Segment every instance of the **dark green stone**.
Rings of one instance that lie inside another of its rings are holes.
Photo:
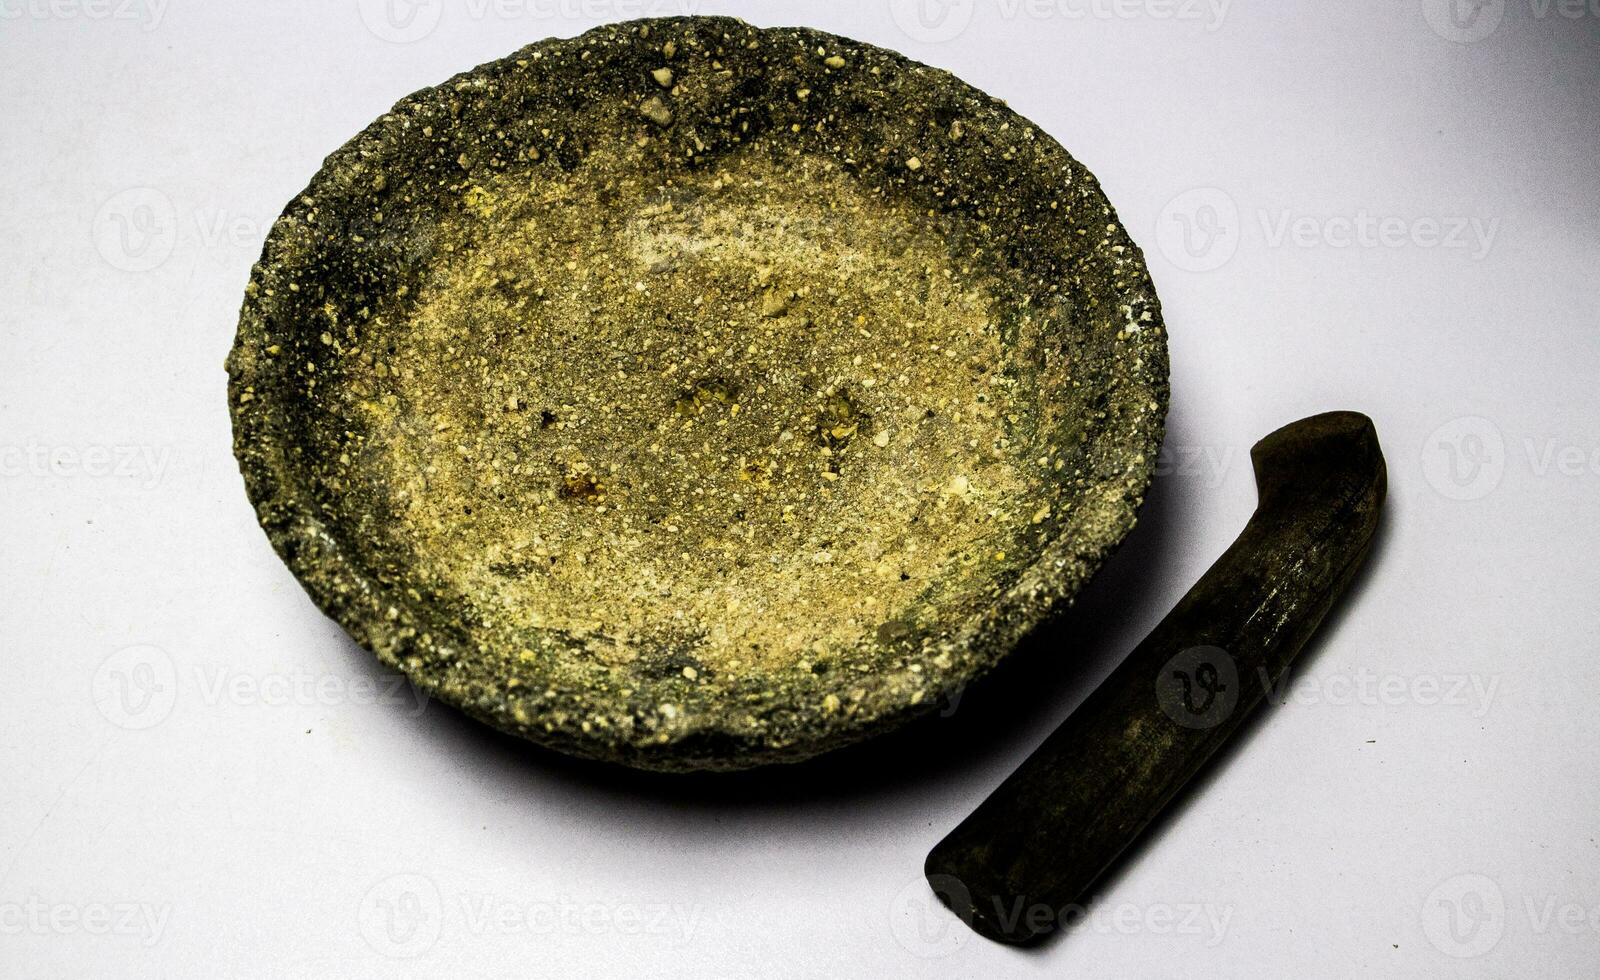
[[[967,819],[931,852],[924,867],[933,889],[960,918],[984,935],[1005,943],[1029,944],[1051,933],[1087,902],[1097,881],[1235,733],[1288,668],[1366,560],[1376,533],[1387,486],[1386,466],[1370,419],[1342,411],[1302,420],[1267,437],[1252,451],[1259,492],[1258,509],[1237,541],[1151,634],[1055,733]]]
[[[1033,625],[1067,603],[1133,525],[1159,448],[1168,389],[1161,313],[1145,265],[1091,175],[1044,132],[954,77],[881,49],[806,29],[759,30],[729,18],[681,18],[621,24],[529,47],[405,99],[334,154],[276,224],[250,283],[228,367],[236,452],[262,527],[316,603],[385,663],[403,670],[427,693],[503,730],[569,753],[661,770],[730,769],[805,758],[905,723],[996,664]]]

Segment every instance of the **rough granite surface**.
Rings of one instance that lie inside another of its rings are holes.
[[[730,769],[805,758],[904,723],[987,670],[1073,595],[1132,527],[1156,460],[1168,396],[1163,321],[1145,264],[1091,175],[1044,132],[953,76],[876,47],[805,29],[758,29],[726,17],[628,22],[537,44],[409,97],[335,153],[275,225],[248,287],[229,370],[236,453],[263,529],[317,604],[362,644],[432,695],[506,731],[569,753],[659,770]]]

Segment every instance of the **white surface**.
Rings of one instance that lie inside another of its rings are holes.
[[[1094,169],[1149,259],[1172,331],[1171,466],[1130,544],[1083,600],[1077,645],[1035,660],[914,737],[813,769],[712,784],[631,778],[526,752],[439,708],[420,710],[306,600],[255,526],[231,457],[222,367],[249,267],[271,220],[329,152],[402,95],[539,38],[667,7],[648,0],[422,3],[413,22],[382,20],[380,2],[0,1],[0,758],[0,976],[915,976],[958,970],[983,976],[1575,976],[1600,962],[1595,551],[1600,545],[1597,295],[1600,225],[1600,12],[1539,0],[1492,0],[1473,22],[1447,19],[1449,0],[1205,4],[1184,0],[928,1],[929,19],[908,18],[917,0],[697,4],[767,25],[805,23],[904,50],[1009,101]],[[1025,755],[1229,544],[1254,504],[1247,446],[1280,423],[1336,406],[1374,416],[1392,464],[1392,512],[1372,573],[1247,743],[1120,876],[1105,886],[1087,924],[1034,953],[993,947],[924,905],[922,855]],[[1364,216],[1401,222],[1382,238],[1330,247]],[[1468,218],[1465,246],[1428,245],[1431,228]]]

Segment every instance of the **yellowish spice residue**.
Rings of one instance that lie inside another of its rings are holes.
[[[869,636],[888,643],[937,610],[973,609],[994,596],[1005,555],[1037,518],[1039,499],[1007,436],[1030,407],[1012,392],[991,288],[928,222],[815,159],[750,150],[667,186],[642,181],[626,147],[599,150],[564,179],[478,181],[465,192],[462,217],[437,227],[435,274],[371,368],[367,457],[399,522],[388,528],[438,588],[461,598],[494,630],[510,634],[544,626],[588,637],[594,655],[626,662],[638,639],[680,644],[713,673],[737,675],[813,659]]]

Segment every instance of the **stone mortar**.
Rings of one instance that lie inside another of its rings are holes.
[[[892,52],[809,29],[758,29],[728,18],[692,17],[623,23],[536,44],[405,99],[334,154],[275,224],[249,284],[228,369],[236,454],[262,527],[315,602],[357,641],[430,694],[500,729],[567,753],[656,770],[733,769],[809,757],[906,723],[984,673],[1070,600],[1132,527],[1156,461],[1168,397],[1164,325],[1146,266],[1090,173],[1031,123],[950,75]]]

